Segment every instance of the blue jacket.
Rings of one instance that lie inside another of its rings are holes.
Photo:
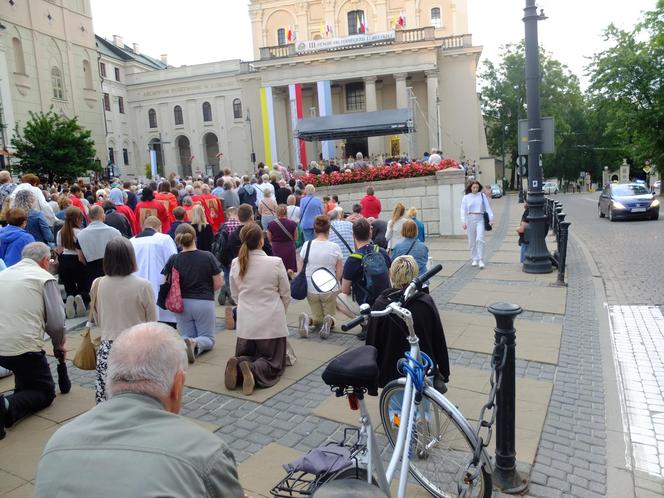
[[[323,214],[323,207],[320,199],[311,195],[306,195],[300,199],[300,225],[302,229],[313,229],[314,225],[314,221],[316,217]]]
[[[11,266],[17,263],[22,259],[21,252],[26,245],[35,241],[34,237],[25,230],[19,227],[11,225],[8,225],[0,231],[0,259],[3,259],[7,267]]]
[[[406,238],[398,243],[392,250],[392,260],[393,260],[402,255],[409,255],[413,257],[418,265],[419,275],[421,275],[425,272],[428,261],[428,247],[417,239],[410,239]]]
[[[54,242],[54,237],[52,229],[49,226],[45,217],[41,212],[31,209],[30,210],[28,216],[28,221],[25,230],[29,232],[34,237],[35,241],[46,243],[46,244]]]

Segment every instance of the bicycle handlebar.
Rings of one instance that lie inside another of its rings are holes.
[[[357,325],[361,323],[365,318],[365,315],[358,315],[358,316],[347,322],[341,325],[341,330],[345,332],[353,328]]]

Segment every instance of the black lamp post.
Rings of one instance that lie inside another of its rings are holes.
[[[546,18],[541,10],[538,16],[535,0],[526,0],[526,6],[524,10],[525,39],[526,87],[528,123],[528,182],[527,201],[529,209],[528,222],[528,242],[523,268],[523,272],[536,274],[551,273],[553,270],[545,239],[546,235],[545,230],[546,217],[544,207],[545,201],[542,186],[543,176],[541,164],[542,140],[542,128],[540,110],[540,70],[537,22]]]

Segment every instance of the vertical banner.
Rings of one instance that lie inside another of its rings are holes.
[[[151,148],[150,153],[150,159],[151,171],[152,179],[156,179],[157,175],[157,151]]]
[[[293,142],[295,154],[295,162],[302,165],[303,169],[307,169],[306,146],[304,141],[295,137],[295,131],[298,123],[303,117],[302,90],[301,84],[291,84],[289,87],[289,93],[291,116],[291,121],[293,137]]]
[[[263,130],[265,161],[266,166],[271,170],[274,163],[278,161],[277,151],[276,134],[274,115],[274,105],[271,87],[261,87],[260,92],[261,111]]]
[[[319,109],[319,116],[323,117],[332,115],[331,81],[329,80],[326,80],[317,82],[318,99]],[[322,141],[322,154],[324,160],[329,160],[335,157],[334,141]]]

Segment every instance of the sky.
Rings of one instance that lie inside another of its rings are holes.
[[[253,56],[250,23],[248,13],[248,0],[190,0],[184,3],[178,0],[91,0],[95,33],[109,39],[114,35],[122,36],[126,45],[138,42],[141,52],[157,58],[162,54],[168,54],[168,63],[174,66],[188,65],[230,59],[252,60]],[[583,74],[588,57],[605,47],[601,33],[611,22],[624,29],[631,29],[643,11],[655,9],[656,0],[609,1],[605,0],[540,0],[537,6],[543,8],[548,19],[539,23],[539,39],[542,46],[580,78],[584,87],[587,82]],[[483,46],[482,60],[487,59],[497,62],[501,46],[523,40],[524,29],[522,19],[525,0],[468,0],[469,30],[472,34],[474,44]]]

